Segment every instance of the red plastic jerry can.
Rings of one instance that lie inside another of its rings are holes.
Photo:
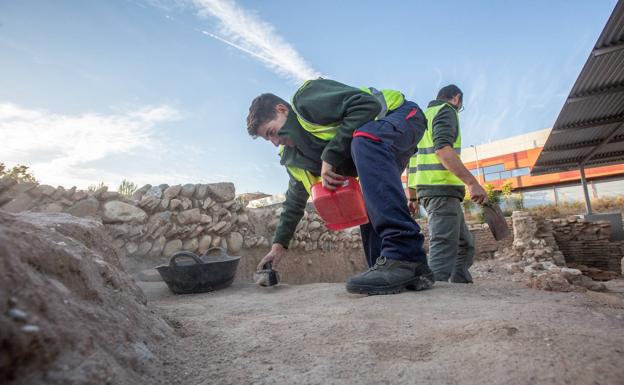
[[[314,184],[311,189],[313,203],[319,215],[325,222],[327,228],[334,231],[368,223],[368,217],[359,183],[356,178],[351,177],[347,177],[344,184],[335,190],[330,190],[323,187],[321,182]]]

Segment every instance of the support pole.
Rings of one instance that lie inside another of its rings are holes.
[[[585,169],[584,164],[580,163],[579,166],[580,173],[582,186],[583,188],[586,206],[587,215],[591,215],[592,214],[592,210],[591,203],[588,190],[587,183],[585,175]]]
[[[477,179],[480,184],[481,182],[481,175],[478,155],[476,146],[475,145],[471,145],[471,147],[473,147],[475,154],[477,170]],[[485,183],[485,178],[484,181]]]

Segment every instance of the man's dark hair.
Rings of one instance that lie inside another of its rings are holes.
[[[450,100],[455,96],[459,94],[460,96],[459,98],[461,102],[463,99],[463,93],[460,88],[453,84],[450,84],[440,89],[437,96],[437,99],[446,101]]]
[[[264,93],[254,99],[251,104],[247,118],[247,127],[249,135],[256,138],[259,126],[275,118],[276,116],[276,107],[279,103],[289,107],[289,103],[274,94],[268,93]]]

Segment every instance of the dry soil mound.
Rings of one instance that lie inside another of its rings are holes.
[[[162,349],[174,340],[174,332],[167,322],[155,315],[146,305],[146,298],[127,274],[120,269],[119,257],[111,246],[110,240],[98,222],[73,217],[66,214],[51,214],[31,213],[17,216],[0,211],[0,383],[23,384],[111,384],[171,383],[174,362],[169,361],[171,353]]]

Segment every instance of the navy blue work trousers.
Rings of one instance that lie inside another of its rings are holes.
[[[370,223],[361,226],[362,241],[369,267],[374,265],[377,258],[381,256],[391,259],[427,263],[426,254],[423,248],[424,237],[421,233],[419,225],[414,221],[409,212],[405,193],[401,180],[401,175],[411,157],[416,151],[417,145],[426,130],[426,120],[423,112],[416,103],[406,101],[403,105],[383,118],[367,123],[355,131],[351,147],[351,154],[357,170]]]

